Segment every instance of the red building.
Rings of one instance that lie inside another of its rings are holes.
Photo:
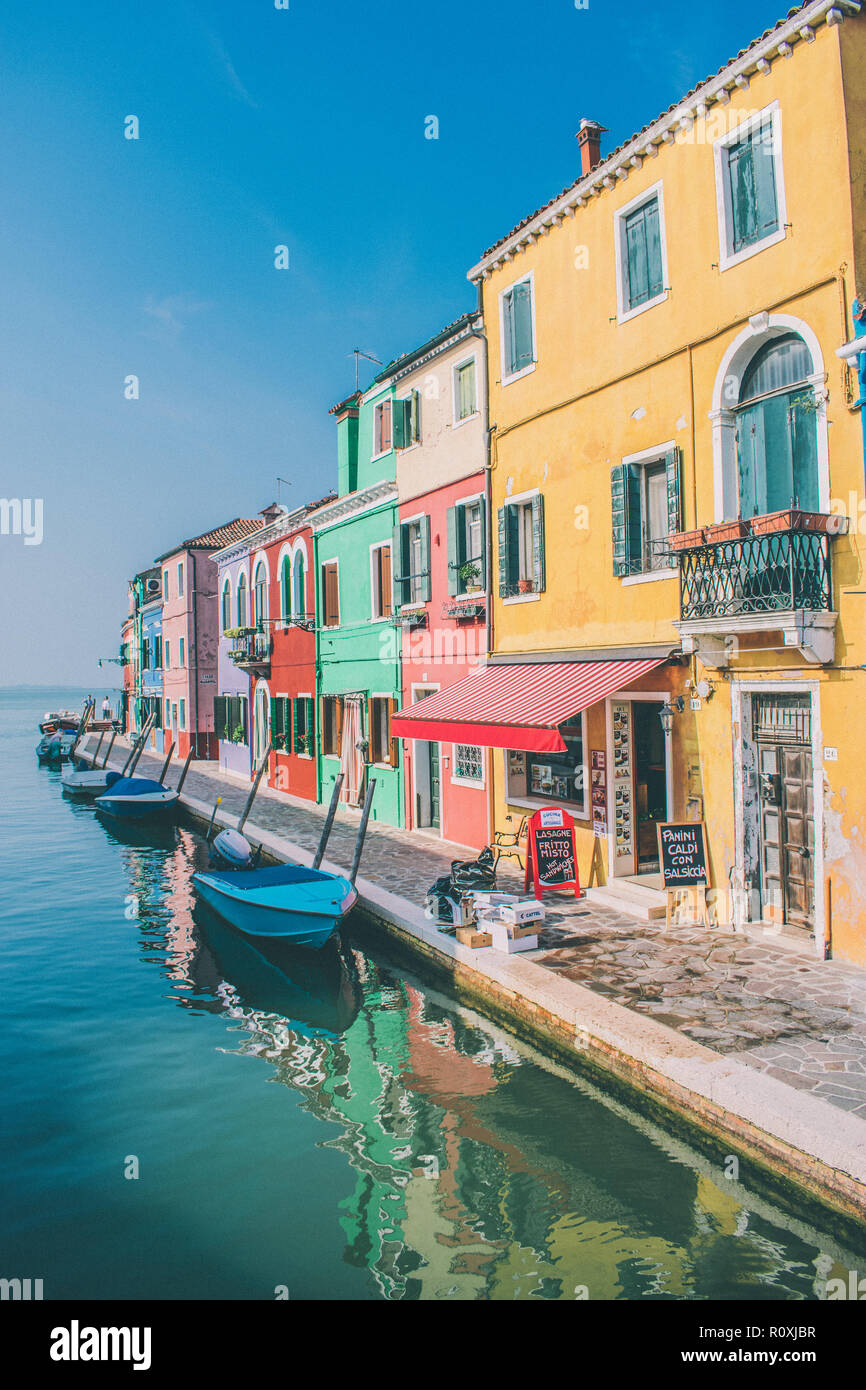
[[[265,638],[260,647],[261,659],[251,671],[254,750],[264,749],[269,737],[272,745],[268,781],[272,787],[308,801],[318,800],[316,741],[316,642],[312,534],[308,516],[322,503],[312,502],[290,512],[282,511],[257,535],[250,553],[250,578],[253,620]]]

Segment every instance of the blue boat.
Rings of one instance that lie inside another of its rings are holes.
[[[152,779],[134,777],[119,779],[95,800],[96,809],[121,819],[134,820],[157,817],[165,819],[174,813],[179,798],[177,792]]]
[[[320,870],[294,865],[281,865],[260,869],[195,873],[193,881],[200,896],[224,919],[247,936],[282,940],[300,946],[319,949],[332,937],[357,900],[357,891],[348,879]]]

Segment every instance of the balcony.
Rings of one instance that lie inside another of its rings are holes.
[[[707,667],[725,667],[741,649],[740,639],[756,633],[760,639],[752,648],[765,647],[761,634],[781,633],[783,648],[797,649],[808,663],[825,664],[833,660],[836,617],[832,603],[831,536],[847,532],[847,519],[791,512],[753,518],[751,522],[708,527],[706,531],[671,538],[672,556],[678,561],[680,582],[680,620],[674,623],[682,637],[684,651],[696,652]]]
[[[229,658],[238,668],[261,675],[269,675],[272,641],[271,636],[259,628],[236,629],[230,635],[231,647],[228,653]]]

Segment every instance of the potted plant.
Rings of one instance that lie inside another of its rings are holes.
[[[518,581],[518,594],[529,594],[534,592],[534,581],[529,578],[520,578]]]
[[[752,517],[751,526],[753,535],[763,535],[791,530],[830,534],[846,534],[849,527],[849,518],[838,514],[825,514],[805,512],[795,508],[789,508],[764,515]]]
[[[464,586],[464,592],[471,593],[480,592],[481,588],[480,582],[481,571],[479,566],[471,562],[466,562],[460,567],[459,574]]]
[[[233,729],[231,736],[231,741],[235,743],[245,743],[246,733],[244,724],[240,723]]]
[[[286,734],[283,732],[273,732],[271,740],[274,750],[279,751],[286,751]]]

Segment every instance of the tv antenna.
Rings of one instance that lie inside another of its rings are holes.
[[[277,490],[277,504],[281,506],[280,489],[280,484],[285,484],[288,488],[292,484],[287,480],[277,475],[276,480],[278,485]]]
[[[355,390],[359,391],[359,371],[360,359],[363,358],[379,365],[383,365],[380,360],[369,354],[355,347],[349,355],[355,357]]]

